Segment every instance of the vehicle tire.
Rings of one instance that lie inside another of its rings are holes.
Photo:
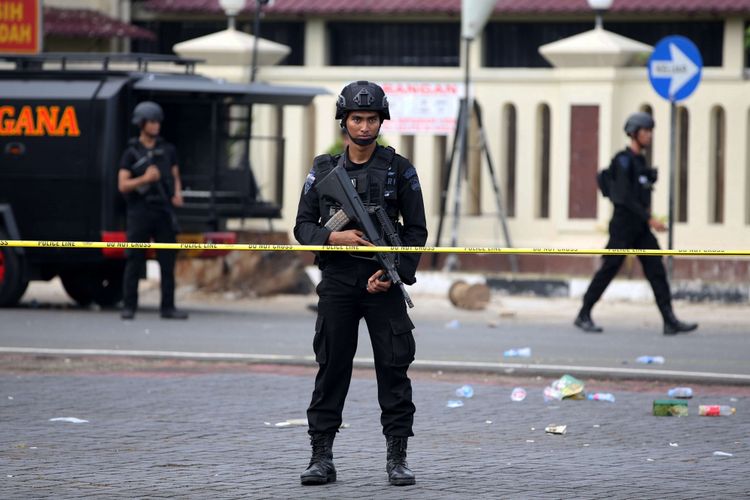
[[[26,265],[26,261],[23,255],[19,254],[15,248],[7,247],[0,247],[0,307],[8,307],[16,305],[26,290],[28,283],[28,274]],[[4,230],[0,229],[0,240],[6,240],[8,237]]]
[[[117,265],[106,265],[69,268],[62,271],[60,275],[63,286],[68,295],[78,304],[84,307],[94,303],[104,308],[114,307],[122,299],[123,265],[118,263]]]
[[[116,307],[123,297],[124,262],[121,264],[105,266],[102,277],[99,281],[99,286],[95,292],[93,301],[103,308],[112,308]]]

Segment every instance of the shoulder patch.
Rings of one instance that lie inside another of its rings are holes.
[[[619,153],[615,158],[616,163],[620,168],[624,169],[628,169],[630,166],[630,160],[629,156],[625,153]]]
[[[417,174],[416,170],[414,166],[409,166],[403,174],[403,177],[409,182],[410,188],[414,191],[421,191],[421,186]]]
[[[316,176],[316,174],[315,167],[313,167],[308,174],[304,185],[304,194],[307,194],[308,192],[311,188],[315,180]]]

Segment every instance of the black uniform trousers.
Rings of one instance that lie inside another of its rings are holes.
[[[616,209],[609,226],[610,237],[606,249],[659,249],[658,243],[647,223],[635,218],[624,211],[620,211]],[[654,256],[638,255],[639,259],[646,277],[654,293],[657,305],[662,313],[671,309],[671,294],[661,256]],[[602,265],[593,278],[584,296],[583,302],[584,307],[591,308],[597,302],[619,270],[626,255],[603,255],[602,260]]]
[[[310,433],[336,433],[341,424],[343,407],[350,383],[354,357],[357,347],[359,322],[362,317],[366,321],[373,349],[382,426],[384,435],[404,437],[413,436],[412,428],[415,409],[412,399],[412,386],[406,372],[415,355],[415,343],[412,331],[414,327],[408,316],[404,299],[399,287],[393,285],[387,292],[371,294],[366,291],[367,279],[378,269],[366,266],[355,274],[342,275],[332,271],[324,270],[322,279],[317,288],[319,297],[318,310],[313,347],[319,367],[311,402],[307,412]]]
[[[144,204],[134,208],[128,207],[127,216],[127,238],[129,242],[148,242],[152,240],[161,243],[174,243],[176,239],[175,231],[172,226],[171,217],[166,208],[161,206],[151,206]],[[124,273],[123,300],[125,309],[137,309],[138,303],[138,282],[145,264],[146,258],[146,250],[126,249],[127,260]],[[176,250],[156,250],[161,273],[161,310],[173,309],[175,305],[174,301],[175,285],[174,271],[176,259]]]

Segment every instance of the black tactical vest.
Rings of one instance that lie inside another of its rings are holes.
[[[365,168],[347,169],[346,170],[354,186],[363,202],[366,206],[382,206],[395,225],[399,217],[398,206],[397,170],[393,163],[396,152],[392,147],[383,147],[377,146],[374,157]],[[328,154],[318,156],[313,160],[316,179],[322,179],[338,165],[344,166],[345,153],[333,156]],[[339,207],[332,205],[330,200],[319,197],[318,201],[321,215],[321,224],[325,224]]]

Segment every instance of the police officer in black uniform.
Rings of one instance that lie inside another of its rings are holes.
[[[173,206],[182,206],[181,184],[175,147],[162,139],[159,135],[164,116],[162,108],[156,103],[145,100],[136,106],[133,113],[132,123],[141,130],[139,136],[131,139],[120,160],[118,178],[118,189],[125,196],[127,207],[127,237],[129,242],[147,242],[151,240],[162,243],[175,243],[177,229]],[[157,256],[161,271],[161,317],[167,319],[185,319],[189,316],[184,312],[176,309],[174,301],[175,283],[174,273],[176,254],[175,250],[157,250]],[[124,304],[120,316],[125,320],[133,319],[138,305],[138,283],[145,261],[145,251],[128,249],[124,278]]]
[[[390,483],[396,485],[414,485],[415,478],[406,461],[407,438],[411,437],[414,411],[411,383],[406,373],[415,355],[413,328],[401,291],[389,281],[380,281],[383,271],[371,255],[336,252],[321,252],[316,259],[323,275],[317,289],[319,300],[313,347],[319,367],[311,402],[307,412],[312,448],[312,457],[308,467],[301,475],[301,484],[322,484],[336,480],[332,451],[333,440],[342,422],[342,411],[351,380],[353,359],[357,346],[359,321],[363,316],[367,324],[374,354],[382,426],[387,445],[387,472]],[[344,166],[364,203],[383,207],[397,225],[403,246],[424,246],[427,236],[423,198],[416,170],[408,160],[376,142],[383,120],[390,118],[387,98],[379,84],[358,80],[346,86],[338,97],[335,117],[349,137],[349,144],[342,155],[322,155],[315,158],[300,199],[294,232],[296,238],[301,244],[360,246],[371,244],[354,224],[333,233],[323,226],[337,208],[317,194],[315,183],[339,164]],[[398,271],[404,283],[414,284],[420,254],[399,254]]]
[[[630,145],[614,157],[609,168],[609,196],[614,205],[614,212],[609,225],[610,238],[607,249],[658,249],[659,245],[651,229],[665,232],[666,226],[651,215],[651,192],[657,179],[656,170],[648,166],[643,151],[651,145],[654,121],[650,114],[639,112],[631,115],[627,120],[624,127],[625,132],[630,138]],[[639,259],[656,298],[656,302],[664,321],[663,334],[670,335],[689,332],[696,329],[698,325],[694,323],[683,323],[676,318],[672,309],[670,290],[661,256],[638,255]],[[625,255],[604,255],[602,265],[593,278],[583,299],[583,305],[575,320],[574,324],[586,332],[597,333],[604,331],[591,320],[591,310],[617,273],[625,259]]]

